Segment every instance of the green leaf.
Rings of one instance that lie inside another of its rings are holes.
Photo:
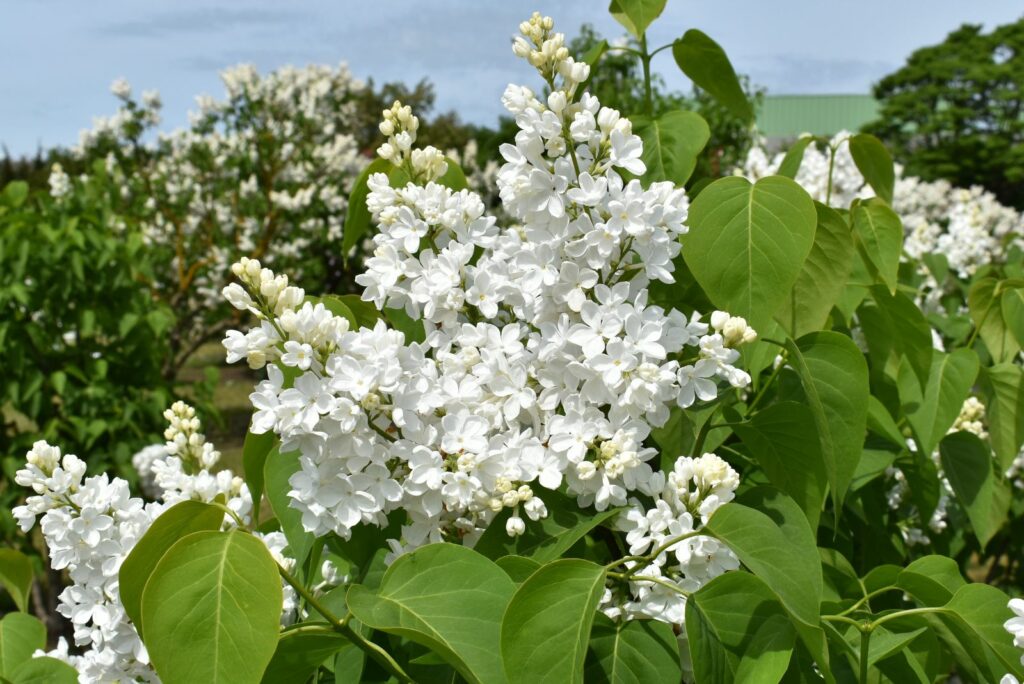
[[[1000,300],[1007,286],[993,277],[986,277],[978,280],[972,284],[968,292],[968,305],[971,318],[979,331],[980,336],[993,359],[997,363],[1010,362],[1022,348],[1014,336],[1013,331],[1004,318]]]
[[[355,319],[356,328],[360,327],[373,328],[376,323],[381,317],[381,313],[372,302],[362,300],[359,295],[351,294],[345,295],[334,295],[334,297],[345,305],[352,313]]]
[[[503,617],[501,627],[501,655],[510,684],[568,684],[583,682],[585,658],[597,607],[604,590],[606,569],[592,562],[578,559],[563,559],[547,564],[528,578],[516,591]]]
[[[6,204],[12,208],[16,208],[22,205],[28,196],[29,192],[29,186],[27,182],[20,180],[10,181],[4,188],[3,195]]]
[[[922,627],[909,631],[890,631],[884,627],[878,626],[873,630],[868,649],[868,663],[870,667],[879,661],[890,657],[906,647],[919,636],[926,631],[928,627]],[[855,646],[858,659],[860,652],[859,645]]]
[[[447,164],[446,172],[435,182],[456,191],[462,190],[468,188],[468,183],[462,167],[450,157],[444,157]]]
[[[79,680],[77,671],[70,665],[53,657],[39,657],[28,659],[15,668],[10,677],[11,684],[77,684]]]
[[[124,560],[119,571],[119,587],[120,599],[128,616],[141,636],[144,632],[142,602],[145,587],[155,569],[168,550],[181,539],[196,532],[219,530],[224,520],[225,514],[223,510],[209,504],[190,500],[177,503],[157,517]]]
[[[903,228],[899,216],[882,200],[877,197],[864,201],[856,201],[851,210],[853,231],[857,238],[858,246],[866,263],[873,269],[877,276],[887,287],[891,293],[895,293],[898,281],[898,269],[903,240]]]
[[[264,478],[267,499],[288,541],[289,555],[297,561],[297,565],[301,568],[314,543],[313,535],[305,531],[302,522],[302,513],[289,505],[291,500],[288,493],[292,488],[289,482],[290,477],[300,470],[299,454],[296,450],[282,454],[276,446],[269,452],[264,465]]]
[[[275,684],[279,682],[306,682],[326,660],[350,643],[344,636],[329,629],[317,626],[300,626],[281,634],[272,657],[263,675],[262,681],[266,684]]]
[[[804,190],[792,180],[772,175],[753,184],[740,177],[722,178],[709,185],[693,202],[689,216],[690,231],[684,241],[683,256],[695,278],[716,306],[733,314],[745,317],[755,329],[763,329],[786,299],[813,244],[817,219],[813,202]]]
[[[908,419],[917,436],[921,440],[920,451],[930,455],[956,419],[973,385],[979,369],[978,356],[970,349],[959,349],[949,354],[934,351],[931,369],[921,403],[915,411],[909,413]]]
[[[874,190],[876,195],[888,203],[892,204],[895,179],[895,172],[892,158],[885,146],[873,135],[863,133],[852,136],[849,140],[849,149],[855,164],[868,183]]]
[[[870,395],[868,399],[868,410],[867,423],[868,429],[877,435],[884,438],[894,445],[902,449],[906,446],[906,440],[884,404],[874,395]]]
[[[789,362],[800,378],[817,429],[826,470],[838,510],[855,471],[862,451],[866,427],[869,390],[867,365],[863,355],[851,339],[839,333],[826,331],[805,335],[795,342],[788,340]]]
[[[269,431],[262,434],[256,434],[249,430],[246,434],[243,446],[243,469],[246,483],[253,500],[253,520],[260,520],[260,510],[264,489],[264,467],[268,454],[275,445],[276,439],[274,433]]]
[[[42,623],[33,616],[20,612],[5,615],[0,622],[0,676],[11,678],[16,668],[25,661],[31,659],[32,655],[36,650],[46,648],[46,629]]]
[[[699,156],[710,136],[709,126],[698,113],[674,109],[655,118],[640,116],[633,117],[633,132],[643,140],[643,150],[641,158],[647,168],[641,179],[645,185],[659,181],[671,181],[680,187],[688,180],[696,166]]]
[[[29,593],[32,585],[33,575],[31,562],[27,556],[14,549],[0,549],[0,583],[7,590],[18,609],[23,612],[27,611]]]
[[[366,204],[366,200],[369,193],[368,182],[369,177],[375,173],[388,173],[393,166],[389,161],[378,158],[365,167],[358,177],[350,194],[343,230],[342,252],[346,255],[352,250],[369,229],[371,224],[371,215]]]
[[[946,638],[947,647],[954,640],[967,654],[986,677],[984,681],[997,682],[1007,671],[1019,678],[1024,677],[1024,666],[1021,662],[1019,650],[1015,648],[1002,624],[1014,615],[1007,606],[1010,597],[994,587],[980,583],[966,585],[960,588],[938,616],[949,631],[953,639]]]
[[[818,626],[818,606],[824,588],[820,559],[813,535],[804,515],[795,502],[779,495],[777,501],[785,502],[787,527],[784,531],[779,522],[768,514],[734,502],[725,504],[712,515],[705,527],[706,531],[725,543],[734,551],[742,563],[763,581],[779,599],[782,604],[798,621],[813,627]]]
[[[611,0],[608,10],[616,20],[639,40],[651,23],[660,16],[668,0]]]
[[[347,596],[348,606],[354,616],[369,627],[406,638],[429,648],[450,664],[469,682],[498,683],[506,681],[498,655],[501,618],[516,586],[501,568],[469,548],[450,544],[430,544],[398,558],[386,572],[377,593],[361,585],[351,586]]]
[[[965,510],[980,544],[983,549],[1006,521],[1011,497],[1009,486],[994,469],[994,461],[990,449],[976,436],[967,432],[956,432],[944,437],[939,445],[942,467],[958,501]]]
[[[579,507],[575,498],[551,490],[543,490],[538,493],[548,509],[548,516],[538,521],[526,520],[526,531],[521,535],[511,538],[505,530],[505,522],[509,514],[507,509],[494,518],[474,547],[476,551],[493,560],[505,555],[516,555],[528,557],[542,564],[552,561],[560,557],[589,532],[617,515],[623,509],[617,508],[599,512],[584,510]]]
[[[926,387],[931,370],[933,351],[930,326],[918,307],[907,297],[901,293],[892,294],[883,286],[877,285],[870,288],[872,298],[877,306],[875,312],[865,305],[858,311],[878,314],[873,317],[865,317],[863,324],[871,355],[881,366],[890,363],[890,354],[897,355],[891,362],[897,364],[902,356],[909,363],[921,387]]]
[[[733,429],[765,472],[770,482],[791,497],[805,513],[812,529],[816,529],[828,486],[828,478],[821,455],[821,445],[810,409],[796,402],[786,401],[771,405],[755,413],[752,418],[744,423],[734,425]]]
[[[1024,369],[1014,363],[1005,363],[992,366],[983,370],[981,375],[987,398],[986,405],[989,424],[989,439],[998,458],[1000,469],[1006,471],[1018,453],[1024,440]]]
[[[426,337],[423,321],[418,319],[414,319],[407,314],[404,309],[390,308],[384,310],[384,316],[392,328],[402,332],[405,336],[405,343],[424,342]]]
[[[812,247],[789,294],[776,316],[793,338],[822,329],[828,320],[831,311],[846,287],[852,268],[855,251],[852,234],[847,223],[838,212],[816,201],[817,226]]]
[[[280,629],[282,590],[277,566],[263,542],[248,533],[233,529],[228,532],[202,531],[184,537],[168,550],[151,575],[142,597],[142,612],[146,630],[146,643],[152,663],[165,684],[202,682],[242,684],[259,682],[274,653]]]
[[[733,682],[778,682],[786,671],[795,642],[795,633],[776,597],[762,580],[745,572],[728,572],[712,580],[687,600],[685,627],[696,681],[711,684],[729,684]]]
[[[1008,329],[1012,335],[1018,346],[1024,346],[1024,289],[1016,287],[1005,290],[1001,297],[1000,304],[1002,317]]]
[[[966,585],[956,561],[946,556],[928,555],[916,560],[898,573],[895,584],[912,596],[920,603],[926,606],[941,606],[946,604],[960,588]]]
[[[520,584],[541,567],[541,563],[531,558],[513,555],[499,557],[495,562],[516,584]]]
[[[350,327],[354,330],[359,328],[359,324],[354,313],[338,295],[325,295],[321,297],[306,297],[314,303],[321,303],[332,314],[346,319],[349,323]]]
[[[599,684],[646,684],[652,682],[680,682],[682,677],[676,636],[670,626],[664,622],[637,619],[624,622],[615,622],[603,614],[597,614],[591,631],[589,648],[585,663],[585,682]]]
[[[678,66],[689,79],[698,87],[707,92],[736,117],[746,122],[752,121],[754,115],[754,111],[726,54],[722,47],[708,36],[697,29],[690,29],[679,39],[673,43],[672,52]]]
[[[795,179],[801,165],[807,147],[815,141],[814,136],[807,135],[800,138],[789,147],[777,171],[777,175],[784,176],[788,178]]]

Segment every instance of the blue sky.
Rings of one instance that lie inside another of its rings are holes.
[[[606,0],[339,0],[329,1],[129,0],[3,0],[0,27],[0,141],[15,154],[30,153],[39,145],[72,144],[95,115],[110,113],[116,105],[107,88],[116,77],[126,77],[138,91],[155,87],[164,96],[166,128],[183,125],[197,93],[220,94],[218,68],[247,61],[264,70],[287,64],[347,62],[359,77],[414,82],[426,76],[436,84],[439,109],[455,108],[468,121],[491,124],[500,112],[499,95],[508,82],[532,82],[525,65],[512,57],[508,42],[518,23],[536,9],[553,16],[559,29],[571,35],[586,21],[608,37],[623,33],[605,12]],[[658,46],[697,26],[723,44],[737,68],[774,93],[866,92],[872,82],[900,65],[913,48],[936,42],[964,21],[992,26],[1014,20],[1024,13],[1018,0],[670,0],[665,13],[651,29],[650,43]],[[654,68],[665,75],[670,87],[688,87],[666,51],[656,58]]]

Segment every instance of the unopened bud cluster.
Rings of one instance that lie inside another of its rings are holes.
[[[390,161],[394,165],[411,172],[411,179],[418,182],[425,183],[439,179],[447,170],[448,165],[442,152],[431,146],[420,149],[414,148],[420,121],[412,112],[411,108],[396,100],[390,108],[382,111],[383,119],[379,125],[379,130],[388,140],[377,149],[377,154],[383,159]]]

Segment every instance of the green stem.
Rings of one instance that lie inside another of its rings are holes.
[[[893,586],[887,586],[868,593],[847,609],[838,614],[838,616],[845,616],[857,610],[861,606],[868,602],[872,598],[885,592],[897,590],[902,591],[899,587]]]
[[[648,53],[647,46],[646,32],[640,36],[640,55],[643,71],[645,91],[645,110],[647,115],[653,117],[653,97],[650,68],[650,64],[652,55]]]
[[[836,148],[830,145],[829,148],[830,154],[827,184],[826,200],[825,205],[830,207],[830,201],[833,183],[833,176]]]
[[[778,376],[785,365],[785,359],[783,359],[773,370],[769,377],[762,385],[754,399],[748,408],[748,413],[754,409],[758,405],[765,395],[768,389]]]
[[[348,617],[340,619],[324,606],[299,582],[284,568],[278,564],[279,575],[302,597],[305,602],[324,617],[336,631],[344,636],[374,660],[399,681],[408,684],[414,684],[414,682],[391,656],[379,646],[368,640],[348,625]]]
[[[914,608],[887,614],[880,617],[868,624],[868,628],[872,630],[888,621],[912,615],[945,612],[945,609],[941,607],[925,607],[921,608]]]
[[[863,684],[867,682],[869,666],[869,645],[871,633],[871,629],[861,629],[860,655],[859,662],[859,677],[858,681]]]

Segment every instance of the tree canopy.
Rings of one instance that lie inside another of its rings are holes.
[[[985,33],[981,25],[964,25],[950,33],[943,43],[918,49],[909,58],[906,65],[881,80],[873,90],[881,105],[878,119],[866,128],[890,144],[895,157],[905,162],[907,173],[931,180],[945,178],[960,186],[983,185],[997,195],[1002,202],[1024,207],[1024,31],[1023,18]]]

